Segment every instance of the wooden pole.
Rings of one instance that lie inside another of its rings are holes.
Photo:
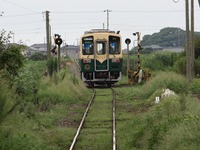
[[[46,12],[46,34],[47,48],[47,58],[50,58],[51,54],[50,49],[50,32],[49,19],[49,13],[51,12],[47,11]]]
[[[190,31],[189,26],[189,0],[185,0],[186,12],[185,11],[186,15],[186,76],[188,80],[191,80],[191,76],[190,65],[190,57],[191,59],[190,52],[190,33],[189,29]]]

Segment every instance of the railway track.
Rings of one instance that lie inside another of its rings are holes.
[[[100,88],[95,88],[97,89],[93,89],[93,93],[91,98],[86,109],[76,133],[73,139],[73,141],[69,149],[70,150],[82,149],[82,150],[86,149],[88,150],[99,149],[97,150],[111,149],[116,150],[116,123],[115,114],[116,110],[115,106],[116,100],[116,94],[114,89],[112,88],[108,88],[104,89]]]

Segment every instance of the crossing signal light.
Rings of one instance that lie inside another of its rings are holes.
[[[59,37],[62,37],[58,34],[56,34],[54,35],[54,39],[55,45],[56,43],[59,47],[62,43],[62,39]]]
[[[130,44],[131,42],[131,41],[128,37],[125,41],[126,44]]]
[[[62,39],[59,37],[55,39],[55,43],[60,46],[62,43]]]

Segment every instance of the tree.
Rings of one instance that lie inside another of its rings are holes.
[[[8,45],[10,36],[9,37],[9,33],[6,37],[6,33],[3,29],[3,31],[1,31],[0,40],[0,70],[1,70],[5,69],[9,74],[10,78],[12,76],[17,76],[18,72],[18,69],[22,67],[23,65],[23,55],[21,54],[21,50],[23,46],[18,46],[10,45],[10,46]]]
[[[200,35],[195,35],[195,58],[196,60],[199,56],[200,58]]]
[[[146,45],[158,45],[164,47],[173,47],[184,46],[185,44],[185,31],[179,28],[169,27],[161,29],[159,33],[155,33],[151,35],[146,35],[144,36],[142,42],[141,40],[141,45],[145,46]]]
[[[9,45],[10,34],[6,35],[6,31],[4,30],[3,29],[0,33],[0,92],[1,90],[0,99],[0,123],[1,123],[3,119],[15,109],[18,104],[19,104],[20,100],[18,96],[12,88],[14,80],[17,75],[18,77],[18,73],[19,69],[23,66],[23,55],[21,54],[21,50],[23,47],[24,46],[19,46]]]
[[[35,61],[46,60],[47,56],[46,56],[39,52],[35,52],[37,53],[32,54],[30,58],[31,60]]]

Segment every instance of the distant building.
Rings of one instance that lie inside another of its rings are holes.
[[[45,43],[40,43],[38,44],[34,44],[27,48],[26,50],[28,54],[28,58],[29,57],[35,53],[38,52],[44,55],[47,55],[47,44]],[[54,46],[51,46],[51,50],[53,47]]]
[[[68,53],[69,51],[73,51],[77,53],[79,50],[79,46],[75,45],[68,45],[61,47],[61,56],[65,56],[69,54]]]
[[[35,53],[38,52],[44,55],[47,55],[47,44],[45,43],[41,43],[43,44],[34,44],[29,47],[28,46],[26,50],[27,56],[28,57],[29,57]],[[77,51],[75,52],[79,51],[79,46],[71,45],[66,45],[68,46],[64,46],[60,48],[60,49],[61,56],[66,56],[68,51]],[[52,50],[54,46],[51,46],[51,48]],[[58,50],[58,45],[57,48]]]
[[[157,45],[152,45],[148,46],[144,46],[141,48],[148,50],[157,51],[161,51],[176,52],[180,52],[184,51],[184,48],[182,47],[166,47],[164,48]]]
[[[44,55],[47,55],[47,44],[43,43],[41,44],[34,44],[32,45],[27,49],[30,55],[34,54],[34,53],[38,52]]]
[[[161,47],[158,45],[150,45],[146,46],[142,46],[143,49],[155,51],[163,51],[163,47]]]
[[[164,48],[163,51],[174,52],[178,52],[176,53],[180,52],[183,52],[184,51],[184,47],[167,47],[169,48]]]

